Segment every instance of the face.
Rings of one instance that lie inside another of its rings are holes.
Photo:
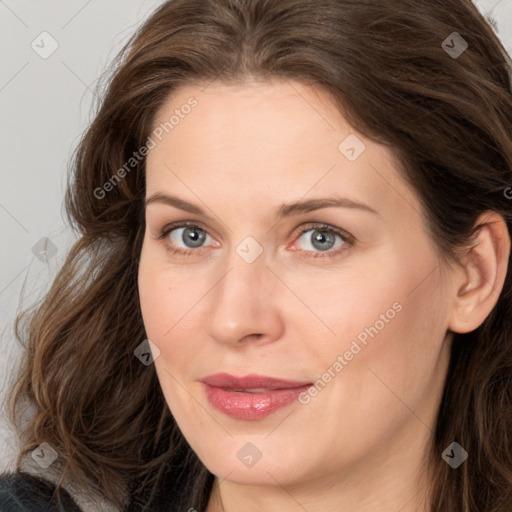
[[[428,441],[444,381],[448,358],[448,318],[447,279],[424,223],[418,197],[403,180],[390,149],[369,140],[348,124],[323,91],[296,82],[274,81],[233,85],[213,82],[205,89],[186,85],[172,93],[157,116],[147,161],[146,228],[139,269],[140,302],[147,335],[154,345],[156,372],[170,410],[191,447],[212,473],[233,483],[292,485],[317,481],[334,483],[340,479],[357,479],[390,463],[403,468],[423,458],[420,452]]]

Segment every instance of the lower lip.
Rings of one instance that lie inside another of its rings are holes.
[[[308,389],[312,385],[306,385],[301,387],[271,390],[267,391],[254,393],[244,392],[237,392],[204,384],[207,398],[214,407],[228,416],[239,419],[250,420],[262,419],[297,400],[300,394]]]

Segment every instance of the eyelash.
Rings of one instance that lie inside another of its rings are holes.
[[[331,258],[346,250],[354,245],[355,239],[347,233],[330,225],[321,223],[311,223],[304,226],[298,234],[297,239],[305,233],[312,230],[325,231],[333,233],[341,238],[344,243],[340,248],[323,251],[310,251],[298,250],[306,254],[301,257],[312,258]],[[208,234],[207,230],[196,222],[182,221],[165,226],[154,240],[163,240],[174,230],[185,227],[196,227]],[[194,253],[200,253],[202,248],[185,250],[180,248],[172,248],[168,246],[166,248],[170,253],[188,256]]]

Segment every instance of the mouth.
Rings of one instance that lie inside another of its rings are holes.
[[[226,415],[236,419],[255,420],[264,418],[284,407],[292,404],[302,392],[306,391],[314,383],[299,381],[292,381],[263,376],[253,375],[238,377],[223,373],[209,376],[201,380],[203,384],[206,396],[211,405]]]

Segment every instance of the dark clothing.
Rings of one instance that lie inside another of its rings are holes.
[[[57,494],[55,485],[31,474],[22,472],[0,474],[0,512],[83,512],[66,490],[62,489]],[[125,512],[171,512],[193,510],[199,511],[203,510],[205,506],[183,506],[185,497],[189,499],[188,490],[180,484],[180,480],[171,474],[167,473],[155,492],[151,493],[151,496],[131,496]],[[213,476],[209,476],[207,487],[211,488],[213,481]],[[57,499],[60,495],[60,503]]]
[[[0,475],[0,512],[83,512],[66,491],[62,489],[57,494],[55,485],[42,479],[27,473],[19,472],[18,473],[6,474]],[[58,498],[60,495],[60,505]]]
[[[186,512],[191,509],[200,512],[205,511],[214,480],[214,475],[203,469],[198,459],[192,462],[186,457],[186,453],[177,453],[177,460],[185,462],[177,464],[162,463],[157,481],[152,489],[139,490],[129,493],[126,506],[122,512]],[[19,471],[14,473],[0,473],[0,512],[84,512],[76,503],[67,491],[62,489],[57,494],[55,485],[35,475]],[[194,478],[194,486],[190,485],[191,478]],[[60,495],[60,504],[58,499]]]

